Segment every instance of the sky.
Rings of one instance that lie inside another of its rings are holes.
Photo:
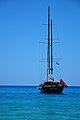
[[[42,79],[46,79],[46,62],[41,63],[41,57],[45,59],[46,59],[46,44],[41,44],[41,42],[46,42],[47,38],[47,17],[48,6],[50,6],[51,14],[51,18],[53,21],[53,38],[56,42],[58,41],[60,42],[59,47],[60,54],[61,58],[60,63],[62,64],[58,67],[60,67],[61,71],[60,73],[62,78],[69,86],[72,85],[80,86],[80,1],[78,0],[0,0],[0,85],[39,85],[42,80]],[[57,52],[52,56],[57,56]],[[57,48],[55,44],[52,46]],[[56,49],[54,47],[54,53]]]

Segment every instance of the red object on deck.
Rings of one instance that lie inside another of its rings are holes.
[[[64,87],[68,87],[66,83],[62,80],[61,79],[60,84]]]

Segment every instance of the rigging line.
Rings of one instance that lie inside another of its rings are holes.
[[[57,27],[56,19],[55,18],[57,17],[55,17],[56,16],[56,14],[55,15],[56,11],[54,11],[55,26],[54,26],[54,29],[53,28],[54,32],[56,31],[56,35],[54,34],[55,36],[54,36],[53,40],[55,41],[53,42],[55,44],[55,43],[60,43],[59,34],[58,34],[58,28]],[[56,54],[57,57],[60,57],[62,59],[62,56],[61,56],[61,49],[60,48],[61,48],[60,44],[57,44],[56,48],[54,49],[54,53],[55,53],[54,56],[55,56],[55,54]],[[55,70],[58,77],[61,77],[61,70],[60,69],[61,68],[61,65],[57,66],[55,65]],[[56,10],[56,9],[53,9]],[[52,15],[53,18],[53,15]],[[57,51],[56,51],[57,48]],[[58,71],[57,71],[58,68]],[[56,41],[56,40],[58,40]],[[54,5],[54,4],[53,4]],[[54,7],[53,8],[54,8]],[[61,56],[61,57],[60,56]]]
[[[47,45],[44,46],[44,45],[41,46],[42,49],[41,49],[42,53],[41,53],[41,58],[44,58],[44,56],[46,56],[47,57]],[[42,36],[47,36],[47,29],[45,29],[46,27],[45,28],[43,26],[45,32],[42,34]],[[45,66],[47,64],[47,62],[44,64],[41,62],[41,66],[43,66],[41,67],[41,71],[42,71],[42,67],[44,67],[45,68]],[[41,42],[46,43],[45,39],[43,39],[43,41]],[[45,73],[43,72],[41,73],[43,77]],[[45,55],[44,53],[46,53]],[[47,70],[47,68],[45,70]],[[48,59],[46,58],[46,59]],[[43,13],[43,12],[42,12]],[[45,25],[46,25],[46,24]],[[42,31],[41,31],[42,32]],[[46,51],[46,52],[45,51]]]
[[[47,57],[47,45],[46,45],[45,46],[43,45],[39,47],[39,51],[40,51],[40,59],[41,59],[46,56]],[[41,24],[41,30],[40,30],[40,40],[39,43],[40,43],[40,41],[42,41],[43,40],[43,41],[45,43],[46,41],[44,41],[43,37],[44,38],[44,36],[48,36],[46,34],[47,33],[47,29],[45,30],[45,32],[43,32],[44,30],[43,29],[45,29],[46,27],[43,27],[43,25]],[[46,71],[45,66],[48,66],[46,65],[47,63],[46,61],[45,64],[44,63],[40,62],[40,72],[42,73],[40,74],[41,76],[40,75],[41,79],[43,78],[43,75],[44,73],[43,73],[43,70],[45,69]],[[42,8],[41,8],[41,23],[44,23],[45,21],[44,21],[43,17],[44,18],[43,16],[44,16],[44,13],[45,13],[45,9],[44,9],[44,2],[43,1],[41,1],[41,4],[42,4]],[[46,55],[43,54],[46,53]],[[47,58],[46,58],[47,61]],[[43,30],[43,31],[42,30]],[[39,44],[40,45],[40,44]],[[45,52],[46,51],[46,52]],[[43,67],[44,67],[44,68]],[[46,72],[47,72],[47,71]]]
[[[56,73],[56,76],[60,79],[61,78],[60,71],[60,65],[58,65],[59,68],[56,67],[56,64],[54,64],[54,68],[56,69],[54,69]]]
[[[46,62],[44,65],[41,61],[41,71],[40,69],[41,73],[41,79],[46,77],[44,77],[46,72],[45,69],[46,71],[45,65],[46,67]],[[41,49],[42,53],[41,51],[41,57],[39,58],[43,59],[45,57],[47,60],[46,55],[47,54],[43,54],[47,52],[45,52],[47,48],[46,49],[46,45],[42,44]],[[42,42],[45,42],[45,39],[43,39],[44,41]],[[44,69],[45,72],[43,72]]]

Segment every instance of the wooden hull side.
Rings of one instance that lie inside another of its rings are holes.
[[[61,94],[63,92],[63,88],[65,87],[59,86],[57,87],[43,87],[41,90],[40,88],[41,92],[46,93],[59,94]]]

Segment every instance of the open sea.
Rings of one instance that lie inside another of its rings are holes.
[[[65,88],[63,92],[65,94],[44,94],[40,93],[40,91],[36,88],[38,87],[32,87],[14,86],[1,86],[0,89],[0,120],[80,120],[80,87],[71,87]]]

